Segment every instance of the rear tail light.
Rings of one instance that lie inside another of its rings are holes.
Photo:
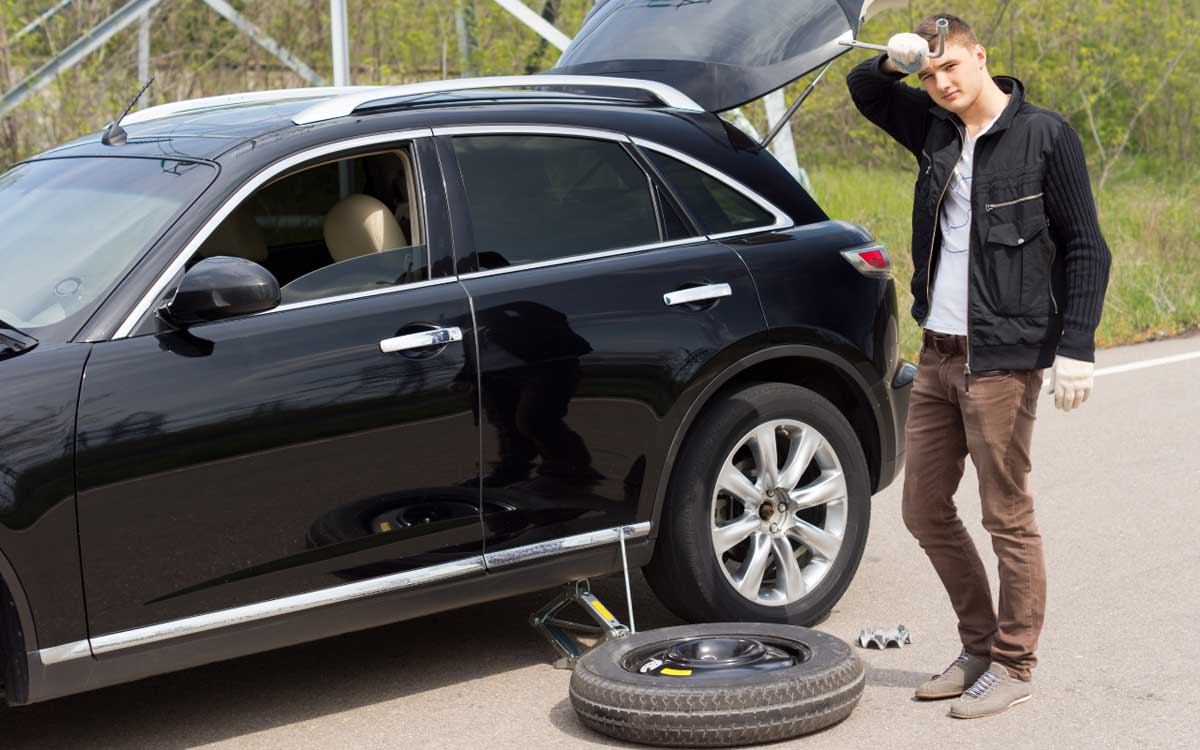
[[[842,251],[842,255],[861,273],[866,276],[880,278],[889,278],[892,273],[892,265],[886,247],[881,244],[875,244],[865,247]]]

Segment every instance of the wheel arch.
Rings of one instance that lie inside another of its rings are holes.
[[[29,675],[28,654],[37,651],[36,631],[26,597],[15,570],[0,549],[0,685],[9,705],[20,705],[28,701]]]
[[[871,390],[865,378],[848,362],[827,350],[813,346],[796,344],[769,347],[739,360],[714,377],[689,407],[676,430],[657,481],[652,516],[652,537],[656,538],[672,475],[683,442],[702,413],[726,393],[756,382],[785,382],[811,389],[831,401],[847,418],[859,439],[867,461],[872,494],[878,489],[882,470],[882,446],[881,427],[884,423],[878,405],[869,395]]]

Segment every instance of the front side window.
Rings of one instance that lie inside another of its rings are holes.
[[[20,164],[0,177],[0,321],[43,341],[70,341],[115,286],[184,209],[212,183],[217,171],[206,164],[175,160],[109,157],[48,159]]]
[[[282,305],[386,288],[430,278],[415,164],[409,148],[399,149],[324,163],[284,176],[262,187],[231,213],[203,244],[190,263],[206,257],[233,256],[255,261],[270,271],[280,283]]]
[[[774,216],[728,185],[704,172],[676,159],[647,148],[645,153],[700,224],[705,233],[711,235],[768,227],[774,224]]]
[[[657,243],[662,239],[648,177],[618,142],[569,137],[530,135],[456,136],[453,142],[469,202],[475,249],[482,270]]]

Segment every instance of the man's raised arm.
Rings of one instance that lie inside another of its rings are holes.
[[[866,118],[889,134],[911,152],[919,157],[926,133],[928,110],[934,103],[924,90],[909,86],[901,80],[906,74],[889,61],[889,55],[881,55],[861,63],[851,70],[846,79],[852,100]],[[901,34],[888,41],[890,47],[910,40],[897,40],[897,37],[915,37],[923,47],[927,42],[914,34]]]

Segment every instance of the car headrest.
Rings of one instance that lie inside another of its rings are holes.
[[[323,230],[325,242],[335,262],[341,261],[373,253],[404,247],[408,245],[397,219],[383,202],[369,196],[357,193],[348,195],[333,206],[325,216]]]

